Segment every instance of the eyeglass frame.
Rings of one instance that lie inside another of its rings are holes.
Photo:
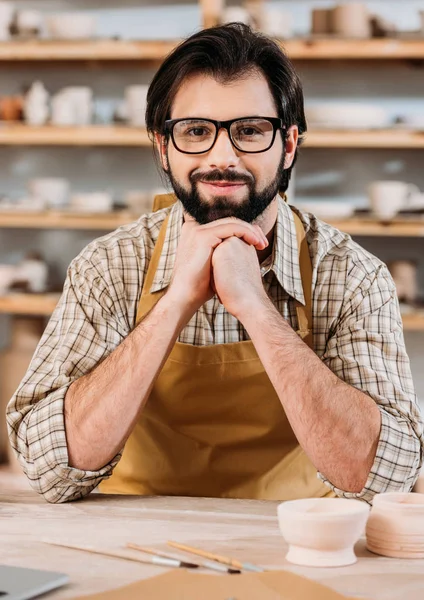
[[[194,155],[204,154],[211,151],[217,140],[220,130],[224,129],[226,130],[230,141],[234,148],[241,152],[251,154],[256,154],[265,152],[271,149],[275,141],[277,131],[280,130],[284,131],[286,129],[281,118],[276,117],[246,116],[224,121],[220,121],[206,118],[189,117],[176,119],[169,119],[165,121],[163,131],[165,135],[170,134],[173,144],[177,151],[185,154]],[[270,144],[265,150],[251,151],[243,150],[237,146],[232,137],[230,128],[233,123],[239,121],[247,120],[250,119],[264,119],[271,123],[273,127],[273,136]],[[174,126],[179,122],[190,120],[196,120],[208,122],[214,124],[216,130],[215,134],[215,138],[211,146],[206,150],[199,152],[189,152],[180,150],[175,141],[174,136]]]

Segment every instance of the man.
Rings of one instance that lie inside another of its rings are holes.
[[[336,229],[287,205],[279,194],[286,191],[299,144],[306,129],[301,85],[291,63],[275,43],[238,23],[198,32],[179,46],[164,62],[152,81],[148,94],[147,125],[176,196],[155,199],[158,210],[91,243],[70,265],[61,300],[49,323],[25,377],[9,405],[7,416],[11,442],[34,488],[52,503],[81,498],[99,485],[103,492],[287,499],[328,494],[371,501],[374,494],[389,490],[410,491],[417,477],[422,461],[423,427],[415,397],[394,286],[386,266]]]

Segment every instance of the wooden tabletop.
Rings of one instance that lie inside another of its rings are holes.
[[[48,595],[49,600],[58,600],[110,589],[165,572],[164,568],[79,552],[74,550],[45,545],[41,539],[101,547],[108,550],[117,550],[130,541],[166,550],[166,541],[171,539],[247,561],[251,561],[271,569],[287,569],[325,584],[346,595],[379,600],[422,600],[424,596],[424,560],[404,560],[379,557],[367,551],[362,538],[356,546],[358,561],[355,565],[339,568],[308,568],[291,565],[285,561],[287,547],[279,531],[276,514],[277,502],[219,499],[118,496],[110,496],[94,493],[82,501],[58,505],[50,505],[31,491],[8,491],[0,489],[0,563],[9,565],[58,571],[68,574],[71,582],[67,587]]]

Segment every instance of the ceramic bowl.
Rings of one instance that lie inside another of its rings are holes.
[[[71,209],[80,212],[97,213],[108,212],[112,210],[113,204],[113,198],[111,194],[107,192],[97,191],[99,192],[93,192],[77,193],[72,195],[70,205]]]
[[[312,201],[310,202],[295,202],[295,206],[302,211],[313,214],[320,219],[329,221],[350,218],[353,214],[355,210],[355,206],[347,202],[339,201]]]
[[[46,19],[47,30],[52,38],[61,39],[88,39],[94,37],[96,28],[96,18],[92,15],[77,12],[73,13],[61,13],[50,15]]]
[[[424,493],[410,493],[394,492],[380,494],[374,498],[373,505],[366,529],[367,547],[372,552],[386,556],[404,558],[424,558]]]
[[[70,186],[68,179],[58,178],[38,178],[29,181],[28,188],[31,196],[45,201],[50,208],[60,207],[66,205],[68,201]]]
[[[334,567],[352,564],[357,561],[353,547],[364,532],[370,508],[368,504],[357,500],[334,498],[314,498],[284,502],[278,506],[278,516],[281,533],[290,547],[286,558],[289,562],[300,565],[322,567]]]

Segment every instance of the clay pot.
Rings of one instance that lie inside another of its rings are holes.
[[[22,120],[23,114],[23,98],[19,96],[8,96],[0,98],[0,120],[9,121],[17,121]]]
[[[363,39],[371,37],[371,25],[370,16],[366,4],[354,2],[338,5],[337,4],[332,14],[332,28],[335,33],[343,37]]]
[[[289,545],[289,550],[286,558],[289,562],[300,565],[322,567],[333,567],[353,564],[357,560],[353,547],[364,531],[370,508],[366,503],[356,500],[333,498],[311,498],[284,502],[278,506],[278,516],[281,533]]]
[[[374,497],[373,505],[366,529],[367,547],[371,552],[389,557],[408,558],[424,558],[424,494],[414,493],[393,492],[380,494]]]
[[[333,21],[333,9],[323,9],[313,9],[311,15],[312,21],[311,30],[312,34],[317,35],[326,35],[332,33]]]

